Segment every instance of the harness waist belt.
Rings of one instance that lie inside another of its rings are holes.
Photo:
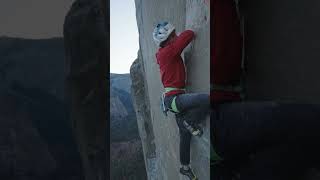
[[[178,90],[186,91],[186,89],[184,88],[178,88],[170,87],[166,87],[165,89],[165,93],[167,93],[171,91]]]

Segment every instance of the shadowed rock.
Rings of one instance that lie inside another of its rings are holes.
[[[107,34],[106,30],[105,17],[102,12],[101,1],[97,0],[78,0],[72,6],[65,19],[64,28],[64,37],[66,56],[66,84],[69,104],[71,108],[71,116],[74,133],[76,137],[82,158],[82,162],[85,174],[86,180],[101,180],[107,179],[107,166],[106,131],[107,126],[106,122],[107,118],[106,98],[108,93],[106,89],[107,82],[106,78],[107,70]]]

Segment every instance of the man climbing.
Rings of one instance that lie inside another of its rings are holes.
[[[205,119],[201,115],[205,116],[208,109],[209,109],[210,105],[209,95],[200,93],[186,93],[185,86],[186,79],[185,66],[181,54],[185,47],[191,42],[195,35],[193,31],[189,30],[185,30],[178,36],[176,35],[175,28],[173,25],[167,22],[163,22],[158,24],[154,29],[153,34],[153,38],[156,44],[160,47],[156,55],[157,62],[159,65],[162,83],[165,89],[165,93],[163,95],[163,103],[165,107],[165,111],[169,110],[175,114],[177,124],[179,128],[180,138],[180,161],[182,166],[180,169],[180,173],[190,178],[190,180],[195,180],[197,179],[190,166],[190,143],[192,135],[197,136],[202,136],[202,130],[199,124],[200,120]]]

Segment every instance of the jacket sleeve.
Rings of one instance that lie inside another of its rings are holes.
[[[190,30],[186,30],[180,34],[174,42],[173,45],[173,51],[175,55],[181,54],[183,50],[192,40],[194,36],[194,32]]]

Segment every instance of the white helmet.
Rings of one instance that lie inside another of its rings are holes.
[[[161,43],[164,42],[175,29],[175,27],[171,24],[167,22],[165,22],[161,23],[157,24],[157,25],[154,29],[153,34],[153,38],[155,42],[159,47]]]

